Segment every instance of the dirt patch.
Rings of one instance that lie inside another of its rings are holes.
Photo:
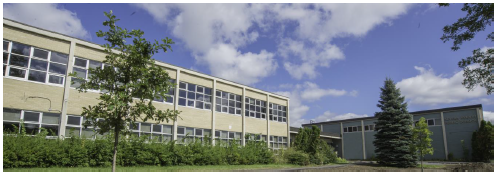
[[[490,163],[466,163],[468,164],[464,164],[458,165],[451,169],[451,171],[456,172],[493,172],[494,170],[494,165]]]

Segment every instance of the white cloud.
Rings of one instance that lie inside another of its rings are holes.
[[[338,115],[329,111],[325,111],[322,115],[320,115],[312,120],[319,122],[331,121],[340,120],[344,120],[348,119],[359,118],[367,117],[369,116],[365,114],[361,115],[356,114],[352,113],[349,113]]]
[[[493,124],[494,124],[494,112],[487,111],[483,111],[484,120],[489,121]]]
[[[168,25],[172,30],[173,34],[184,42],[186,46],[192,50],[198,61],[203,61],[205,65],[210,67],[218,65],[205,53],[218,49],[219,44],[227,44],[237,51],[242,47],[252,43],[272,28],[279,31],[275,34],[268,37],[276,36],[279,52],[283,56],[290,55],[291,57],[284,59],[284,67],[294,78],[301,79],[305,77],[314,78],[319,74],[316,70],[317,66],[328,68],[331,61],[345,58],[339,47],[330,43],[333,38],[351,36],[360,37],[365,35],[376,26],[385,23],[389,23],[400,15],[406,13],[410,5],[406,4],[136,4],[137,7],[144,9],[159,23]],[[241,68],[230,68],[228,69],[217,69],[214,75],[245,70]],[[284,29],[293,28],[292,34],[288,38]],[[259,76],[253,81],[258,81],[266,76]],[[271,66],[274,70],[278,66]],[[296,27],[287,27],[288,24]]]
[[[91,39],[91,37],[82,25],[80,20],[77,16],[77,14],[68,10],[64,9],[56,4],[36,3],[37,4],[22,3],[17,4],[4,4],[3,8],[4,14],[3,12],[4,17],[10,19],[31,25],[41,28],[60,33],[84,39]]]
[[[277,69],[277,64],[273,58],[273,54],[263,50],[258,54],[249,52],[243,54],[239,51],[236,50],[233,46],[225,44],[219,44],[217,47],[213,48],[206,52],[204,56],[195,56],[199,63],[207,62],[206,63],[213,75],[226,79],[245,84],[250,84],[257,83],[259,79],[267,76],[273,73]]]
[[[350,95],[354,97],[357,97],[359,93],[358,92],[357,90],[353,90],[349,92]]]
[[[347,91],[343,90],[327,89],[322,89],[316,84],[310,82],[306,82],[303,84],[295,84],[297,85],[289,84],[284,84],[280,85],[280,88],[285,89],[291,89],[291,91],[279,91],[274,93],[289,97],[290,99],[290,126],[300,127],[304,123],[309,123],[309,119],[303,118],[311,108],[303,102],[310,102],[318,100],[323,97],[328,96],[341,96],[346,95]]]
[[[304,90],[302,91],[300,95],[303,100],[311,101],[315,101],[318,100],[323,97],[328,96],[342,96],[348,93],[344,90],[328,89],[321,89],[317,84],[309,82],[305,82],[303,86]]]
[[[462,70],[456,73],[450,77],[446,77],[443,75],[436,75],[433,69],[426,69],[422,67],[415,66],[414,68],[419,71],[419,75],[410,78],[404,79],[397,83],[396,86],[400,89],[402,93],[409,101],[409,103],[421,105],[432,105],[454,103],[458,103],[463,101],[467,99],[472,99],[481,97],[486,96],[486,90],[481,87],[477,87],[472,91],[468,91],[461,83],[464,79]]]

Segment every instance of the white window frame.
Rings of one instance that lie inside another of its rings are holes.
[[[235,94],[219,90],[216,90],[215,100],[216,99],[219,99],[220,103],[216,100],[216,105],[215,110],[218,112],[220,112],[234,115],[241,116],[242,107],[242,96]],[[226,100],[228,101],[228,105],[226,106],[222,104],[222,101],[222,100]],[[235,105],[234,106],[230,106],[230,101],[233,101]],[[230,108],[231,108],[235,111],[233,113],[229,112]],[[226,94],[228,98],[223,98],[223,95]],[[235,100],[238,96],[240,99],[240,101]],[[236,107],[237,104],[240,104],[240,108]],[[226,108],[226,112],[223,111],[223,108]],[[218,91],[220,94],[220,96],[217,95]],[[235,97],[233,98],[235,99],[231,99],[231,96]],[[218,111],[218,107],[219,105],[220,109]],[[237,112],[238,110],[238,114]]]
[[[267,103],[266,105],[267,102],[249,97],[245,97],[245,116],[248,117],[259,119],[263,119],[264,120],[269,117],[266,113],[268,108],[266,107]],[[257,113],[259,113],[259,118],[257,118]],[[251,109],[252,105],[254,108],[254,110]],[[259,108],[259,111],[257,111],[257,108]],[[266,111],[264,111],[262,110],[266,109]],[[258,103],[260,104],[257,104]]]
[[[269,111],[270,119],[269,117],[270,121],[272,116],[272,121],[274,121],[282,123],[287,123],[287,110],[285,109],[289,108],[287,106],[283,106],[278,104],[269,102]],[[281,117],[281,122],[280,120]]]
[[[3,53],[8,53],[7,62],[2,64],[6,67],[4,73],[5,73],[4,77],[6,78],[13,79],[42,84],[50,85],[54,86],[63,87],[65,83],[65,79],[68,71],[68,64],[57,62],[51,60],[52,51],[45,49],[33,46],[26,44],[15,42],[19,44],[25,45],[30,47],[30,52],[28,56],[24,55],[17,54],[12,52],[13,41],[3,40],[4,42],[8,42],[9,47],[7,51],[3,50]],[[28,58],[28,62],[27,67],[22,67],[10,64],[11,54],[13,54],[17,56],[24,57]],[[37,81],[29,80],[29,75],[30,71],[33,71],[45,73],[45,78],[43,82]],[[47,64],[46,70],[31,69],[31,63],[33,59],[46,62]],[[65,74],[54,73],[50,71],[51,64],[56,64],[65,66],[66,68]],[[20,77],[10,76],[10,69],[12,68],[25,71],[24,77]],[[34,56],[34,49],[36,49],[47,52],[47,59],[40,58]],[[62,84],[52,83],[49,82],[50,76],[62,77]],[[68,54],[68,63],[70,58]],[[65,53],[60,53],[63,54]]]
[[[178,106],[193,108],[201,110],[211,110],[213,109],[212,101],[213,97],[213,92],[216,92],[211,88],[207,87],[196,84],[192,84],[187,82],[179,81],[179,92],[177,93],[178,97]],[[197,100],[197,94],[199,94],[206,95],[210,97],[210,101],[209,102],[205,101],[208,100],[204,98],[203,100]],[[188,98],[188,93],[190,92],[194,92],[195,98],[192,99]],[[195,85],[195,91],[189,91],[188,89],[189,85]],[[197,102],[202,102],[203,106],[203,108],[197,108]],[[180,96],[181,91],[187,92],[185,97]],[[185,105],[181,105],[179,100],[181,99],[184,99],[185,101]],[[210,95],[206,94],[206,88],[210,89],[211,91]],[[193,106],[188,105],[188,101],[193,101]],[[185,84],[186,88],[184,89],[180,87],[182,85],[180,84]],[[198,89],[199,87],[203,89],[203,92],[198,92]],[[211,108],[207,109],[205,105],[210,105],[210,107]]]

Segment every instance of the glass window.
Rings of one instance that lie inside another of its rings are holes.
[[[14,68],[10,68],[9,75],[10,76],[14,77],[25,78],[26,70],[23,70]]]
[[[163,125],[163,133],[172,134],[173,133],[172,126],[168,125]]]
[[[29,71],[29,73],[28,80],[40,82],[45,82],[46,78],[46,73],[44,72],[36,71],[33,70]]]
[[[66,70],[67,66],[65,65],[53,63],[51,63],[49,68],[49,72],[59,74],[65,75],[66,74]]]
[[[17,54],[22,55],[29,56],[31,51],[31,46],[22,44],[20,43],[12,42],[12,48],[11,52]]]
[[[33,56],[38,58],[47,59],[48,59],[48,53],[50,52],[38,49],[35,48],[33,52]]]
[[[161,132],[162,131],[161,126],[162,128],[162,125],[158,125],[154,124],[153,127],[153,132]]]
[[[40,113],[30,112],[24,112],[24,121],[40,122],[39,121],[39,119]]]
[[[435,125],[434,119],[428,119],[430,120],[426,120],[428,121],[428,125],[431,126]]]
[[[48,66],[48,62],[46,61],[34,59],[33,60],[32,58],[31,63],[30,69],[33,69],[46,71]]]
[[[273,115],[273,121],[284,122],[286,122],[286,111],[287,111],[285,106],[283,106],[273,103],[269,103],[270,105],[270,112],[269,110],[270,115]]]
[[[57,62],[65,64],[67,64],[68,60],[68,55],[66,54],[55,52],[52,51],[51,54],[51,61]]]
[[[16,55],[11,55],[10,58],[10,63],[8,64],[22,67],[28,67],[29,57],[20,56]]]
[[[192,128],[188,128],[187,126],[186,131],[186,135],[191,136],[195,135],[194,134],[194,129]]]
[[[211,90],[209,88],[202,86],[197,86],[197,85],[184,82],[180,82],[179,95],[179,105],[193,107],[201,109],[211,109],[211,105],[210,104],[211,100],[211,96],[207,94],[207,90]]]
[[[21,110],[12,109],[4,108],[3,109],[3,120],[19,121],[21,116]]]
[[[75,58],[74,65],[77,66],[81,67],[86,68],[87,64],[87,60],[82,59],[78,58]]]
[[[140,131],[145,132],[151,132],[151,124],[145,123],[141,123]]]
[[[69,116],[68,116],[67,120],[67,124],[70,125],[80,125],[81,123],[81,117]]]
[[[54,113],[43,113],[42,122],[42,123],[49,124],[59,124],[60,122],[60,114]]]
[[[8,51],[9,45],[10,43],[6,41],[3,41],[3,49],[4,51]]]
[[[195,136],[203,136],[203,129],[195,129]]]

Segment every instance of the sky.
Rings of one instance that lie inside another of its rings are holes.
[[[151,40],[159,40],[166,37],[172,38],[176,42],[172,47],[173,51],[154,55],[155,59],[168,63],[289,97],[290,101],[290,125],[297,127],[304,123],[374,116],[380,110],[377,106],[381,89],[386,78],[392,78],[406,99],[409,111],[416,111],[477,104],[482,104],[485,119],[493,122],[494,106],[494,94],[487,95],[484,88],[478,87],[469,92],[461,83],[463,79],[462,69],[456,64],[462,59],[471,55],[473,50],[479,48],[494,48],[494,42],[485,39],[487,34],[494,31],[494,26],[489,27],[484,31],[476,35],[474,39],[464,43],[458,51],[451,51],[452,42],[445,43],[439,39],[443,33],[442,28],[453,23],[467,14],[461,11],[462,4],[452,4],[448,7],[440,7],[436,4],[3,4],[3,17],[103,45],[106,41],[96,36],[97,31],[107,29],[102,24],[106,19],[103,12],[112,10],[119,20],[118,25],[128,29],[139,29],[145,32],[144,38]]]

